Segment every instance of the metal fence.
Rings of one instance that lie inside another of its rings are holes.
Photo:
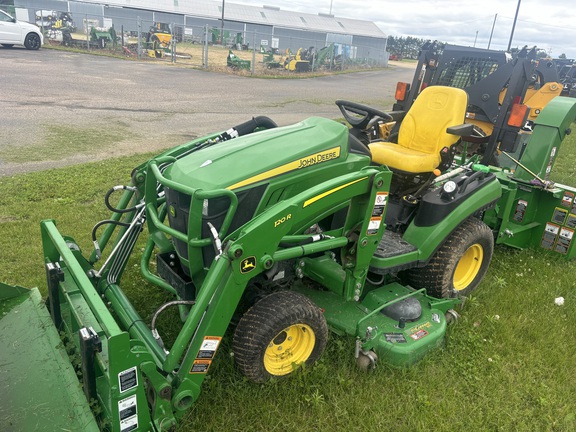
[[[303,36],[302,32],[288,29],[274,29],[234,22],[226,22],[225,28],[220,21],[146,11],[138,11],[141,15],[134,17],[134,10],[102,6],[102,12],[98,14],[83,13],[31,8],[16,8],[12,11],[17,17],[37,24],[45,35],[45,44],[69,46],[87,50],[105,50],[130,57],[145,58],[157,61],[166,61],[211,69],[230,68],[246,71],[251,74],[274,74],[292,72],[356,69],[387,66],[386,40],[363,44],[355,43],[352,36],[336,35],[308,32]]]

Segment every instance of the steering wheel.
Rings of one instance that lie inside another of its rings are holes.
[[[395,120],[391,115],[365,105],[343,100],[337,100],[336,103],[347,122],[355,128],[363,130],[367,129],[370,123],[378,117],[387,122]]]

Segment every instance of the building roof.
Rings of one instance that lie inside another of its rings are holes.
[[[381,38],[386,38],[386,34],[374,23],[369,21],[337,17],[326,14],[314,14],[290,11],[268,6],[258,7],[225,2],[225,20],[280,27],[309,31],[315,31]],[[222,2],[209,0],[108,0],[104,1],[84,0],[75,0],[90,3],[106,4],[106,5],[180,14],[197,17],[216,19],[222,19]]]

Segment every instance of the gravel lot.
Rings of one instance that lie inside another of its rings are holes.
[[[224,130],[257,115],[268,115],[280,125],[289,124],[313,115],[335,118],[340,116],[334,100],[347,99],[385,109],[391,108],[396,81],[412,79],[414,64],[397,63],[385,70],[302,79],[259,79],[213,73],[152,61],[141,62],[52,50],[29,51],[17,48],[5,49],[0,47],[0,152],[18,152],[22,147],[40,148],[47,138],[48,131],[60,127],[94,130],[118,131],[125,137],[111,148],[102,149],[97,146],[75,154],[50,154],[41,161],[13,162],[0,159],[0,176],[8,175],[140,152],[145,152],[173,146],[214,131]]]

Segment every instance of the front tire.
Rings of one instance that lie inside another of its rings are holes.
[[[246,377],[255,382],[265,382],[273,376],[280,377],[289,375],[302,363],[309,365],[313,364],[323,353],[327,341],[328,331],[326,321],[320,309],[303,295],[289,291],[277,291],[265,297],[249,309],[241,319],[236,329],[233,341],[233,350],[237,366]]]
[[[445,298],[466,296],[476,288],[483,278],[489,266],[494,251],[494,241],[492,233],[488,226],[476,218],[469,218],[460,225],[440,248],[425,267],[408,270],[408,278],[409,284],[416,288],[426,288],[429,295],[439,298]]]
[[[40,48],[41,44],[41,40],[39,35],[35,33],[30,33],[26,36],[25,40],[24,45],[28,50],[37,50]]]

